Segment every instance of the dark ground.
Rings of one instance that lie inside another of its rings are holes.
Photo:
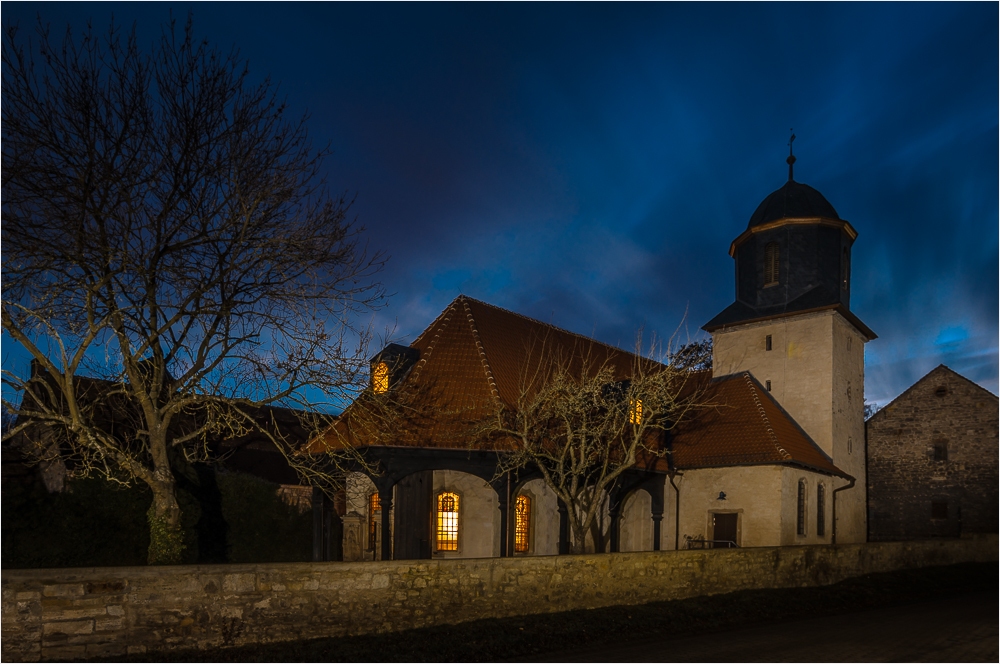
[[[825,587],[744,591],[729,594],[647,604],[471,622],[402,632],[193,652],[152,653],[141,659],[129,656],[128,661],[280,662],[515,661],[607,661],[624,644],[652,644],[658,639],[682,640],[703,635],[706,646],[721,642],[715,633],[757,626],[774,628],[778,622],[786,625],[778,634],[797,635],[796,621],[841,615],[847,624],[865,620],[865,610],[931,605],[935,602],[953,602],[957,607],[969,604],[965,597],[977,597],[973,611],[983,611],[982,606],[992,607],[992,626],[997,626],[998,565],[994,563],[971,563],[863,576]],[[814,661],[875,661],[862,649],[858,657],[828,651],[826,657],[805,658]],[[623,661],[646,660],[641,651],[622,651]],[[715,649],[706,661],[726,661],[726,651]],[[781,660],[776,651],[762,651],[764,660]],[[746,654],[728,653],[731,662],[749,660]],[[661,649],[648,659],[669,659],[669,652]],[[913,660],[921,658],[904,656],[890,659]],[[907,608],[894,612],[905,618]],[[679,661],[699,661],[693,655]],[[966,654],[975,662],[974,652]]]

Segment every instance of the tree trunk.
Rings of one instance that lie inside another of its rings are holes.
[[[573,540],[571,553],[576,554],[582,554],[586,553],[586,531],[583,527],[575,528],[571,523],[572,539]]]
[[[152,503],[147,513],[150,536],[148,555],[148,565],[180,564],[184,550],[183,535],[181,524],[181,510],[176,498],[175,483],[172,476],[150,483],[153,494]]]

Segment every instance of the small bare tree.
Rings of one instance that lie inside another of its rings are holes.
[[[650,463],[669,454],[665,439],[667,432],[698,409],[706,406],[702,384],[688,369],[653,360],[655,344],[646,356],[618,351],[593,342],[583,342],[570,349],[550,343],[544,343],[540,352],[527,354],[538,359],[524,373],[516,404],[499,404],[495,414],[482,424],[481,432],[501,453],[500,473],[526,467],[538,469],[550,490],[567,506],[575,553],[584,553],[589,532],[596,550],[602,551],[605,537],[603,516],[609,494],[627,470]],[[636,349],[642,349],[641,336]]]
[[[143,481],[151,490],[149,563],[178,562],[183,547],[172,462],[210,460],[215,440],[262,428],[295,465],[309,471],[297,436],[290,438],[259,409],[264,403],[329,411],[352,400],[364,379],[370,327],[354,322],[381,302],[384,294],[374,277],[383,259],[365,253],[343,197],[330,197],[319,172],[324,152],[312,149],[303,120],[291,120],[268,79],[254,85],[236,52],[222,53],[195,38],[190,19],[181,30],[171,21],[149,54],[139,49],[135,35],[112,26],[103,36],[89,30],[55,44],[41,24],[34,42],[20,43],[14,28],[4,38],[2,114],[3,330],[30,353],[35,368],[28,377],[4,370],[3,382],[23,396],[19,404],[4,400],[4,410],[18,419],[3,435],[29,439],[38,458],[54,455],[69,459],[72,474],[98,473],[122,482]],[[332,418],[314,415],[301,423],[310,433],[328,428]]]

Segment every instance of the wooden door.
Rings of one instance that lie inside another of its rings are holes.
[[[715,513],[713,516],[713,533],[712,538],[715,542],[713,548],[728,548],[736,545],[737,541],[737,535],[738,513]]]

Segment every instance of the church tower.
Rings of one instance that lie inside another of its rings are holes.
[[[851,248],[858,233],[817,190],[793,180],[794,155],[789,154],[789,181],[764,199],[750,218],[747,229],[732,242],[729,252],[735,261],[736,300],[702,328],[712,334],[714,376],[750,372],[833,461],[835,465],[855,478],[855,485],[836,493],[836,537],[838,543],[865,542],[866,536],[864,425],[864,343],[877,337],[850,309]]]

